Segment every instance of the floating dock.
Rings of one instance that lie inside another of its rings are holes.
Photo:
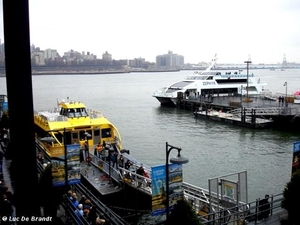
[[[250,116],[244,115],[246,114],[229,113],[213,110],[200,110],[202,111],[198,111],[194,112],[194,116],[214,120],[224,122],[230,124],[246,127],[259,129],[257,128],[267,128],[273,125],[274,121],[270,119],[256,118],[254,114]]]
[[[248,102],[243,96],[219,96],[221,97],[207,98],[202,98],[190,97],[189,99],[179,98],[178,97],[177,108],[186,110],[190,110],[194,112],[195,116],[200,116],[241,126],[258,128],[259,127],[270,127],[270,125],[275,128],[289,130],[294,130],[298,131],[300,124],[300,105],[298,102],[292,101],[281,102],[265,98],[262,96],[251,97]],[[213,115],[205,112],[206,110],[217,111]],[[220,110],[227,114],[219,114]],[[271,119],[273,122],[269,123]],[[245,110],[247,112],[241,112]]]

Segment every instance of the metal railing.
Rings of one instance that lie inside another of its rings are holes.
[[[78,184],[77,184],[72,187],[75,191],[77,193],[81,195],[85,195],[91,201],[94,206],[96,206],[98,216],[99,215],[101,215],[101,218],[103,218],[111,224],[114,225],[128,225],[128,223],[111,209],[103,203],[90,191],[82,184],[80,183]]]
[[[252,224],[256,224],[263,219],[263,215],[265,212],[268,217],[278,212],[282,209],[281,206],[281,202],[283,198],[282,192],[281,194],[272,195],[267,203],[262,203],[261,199],[257,199],[256,201],[243,205],[238,205],[240,206],[224,209],[220,211],[208,213],[204,215],[198,215],[203,225],[242,225],[247,223],[252,222]]]

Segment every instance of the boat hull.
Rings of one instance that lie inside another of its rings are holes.
[[[176,99],[173,99],[169,97],[162,97],[154,96],[160,103],[160,104],[164,106],[168,106],[175,107],[176,105]]]

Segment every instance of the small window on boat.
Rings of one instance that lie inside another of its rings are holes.
[[[72,139],[78,139],[78,133],[76,132],[72,132]]]
[[[73,117],[75,116],[74,112],[75,113],[74,109],[68,109],[68,117],[74,118]]]
[[[68,109],[62,108],[60,112],[60,115],[67,116],[68,115],[67,110]]]
[[[101,132],[102,136],[101,134],[102,138],[112,137],[111,136],[111,129],[109,128],[105,128],[107,129],[102,129]]]
[[[88,115],[85,108],[80,108],[81,112],[81,114],[83,117],[88,116]]]

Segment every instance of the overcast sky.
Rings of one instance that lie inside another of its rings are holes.
[[[250,57],[253,63],[275,63],[282,62],[285,53],[288,62],[300,62],[300,0],[294,0],[164,0],[74,0],[29,0],[30,26],[30,33],[31,43],[43,50],[48,48],[55,49],[61,54],[72,49],[81,52],[88,51],[101,59],[103,52],[108,51],[114,59],[130,59],[142,57],[151,62],[155,62],[155,56],[165,54],[170,50],[176,54],[183,55],[186,63],[197,63],[203,61],[209,62],[216,52],[220,63],[242,63]],[[3,43],[3,27],[1,22],[0,38]],[[3,21],[2,0],[1,1],[1,21]]]

